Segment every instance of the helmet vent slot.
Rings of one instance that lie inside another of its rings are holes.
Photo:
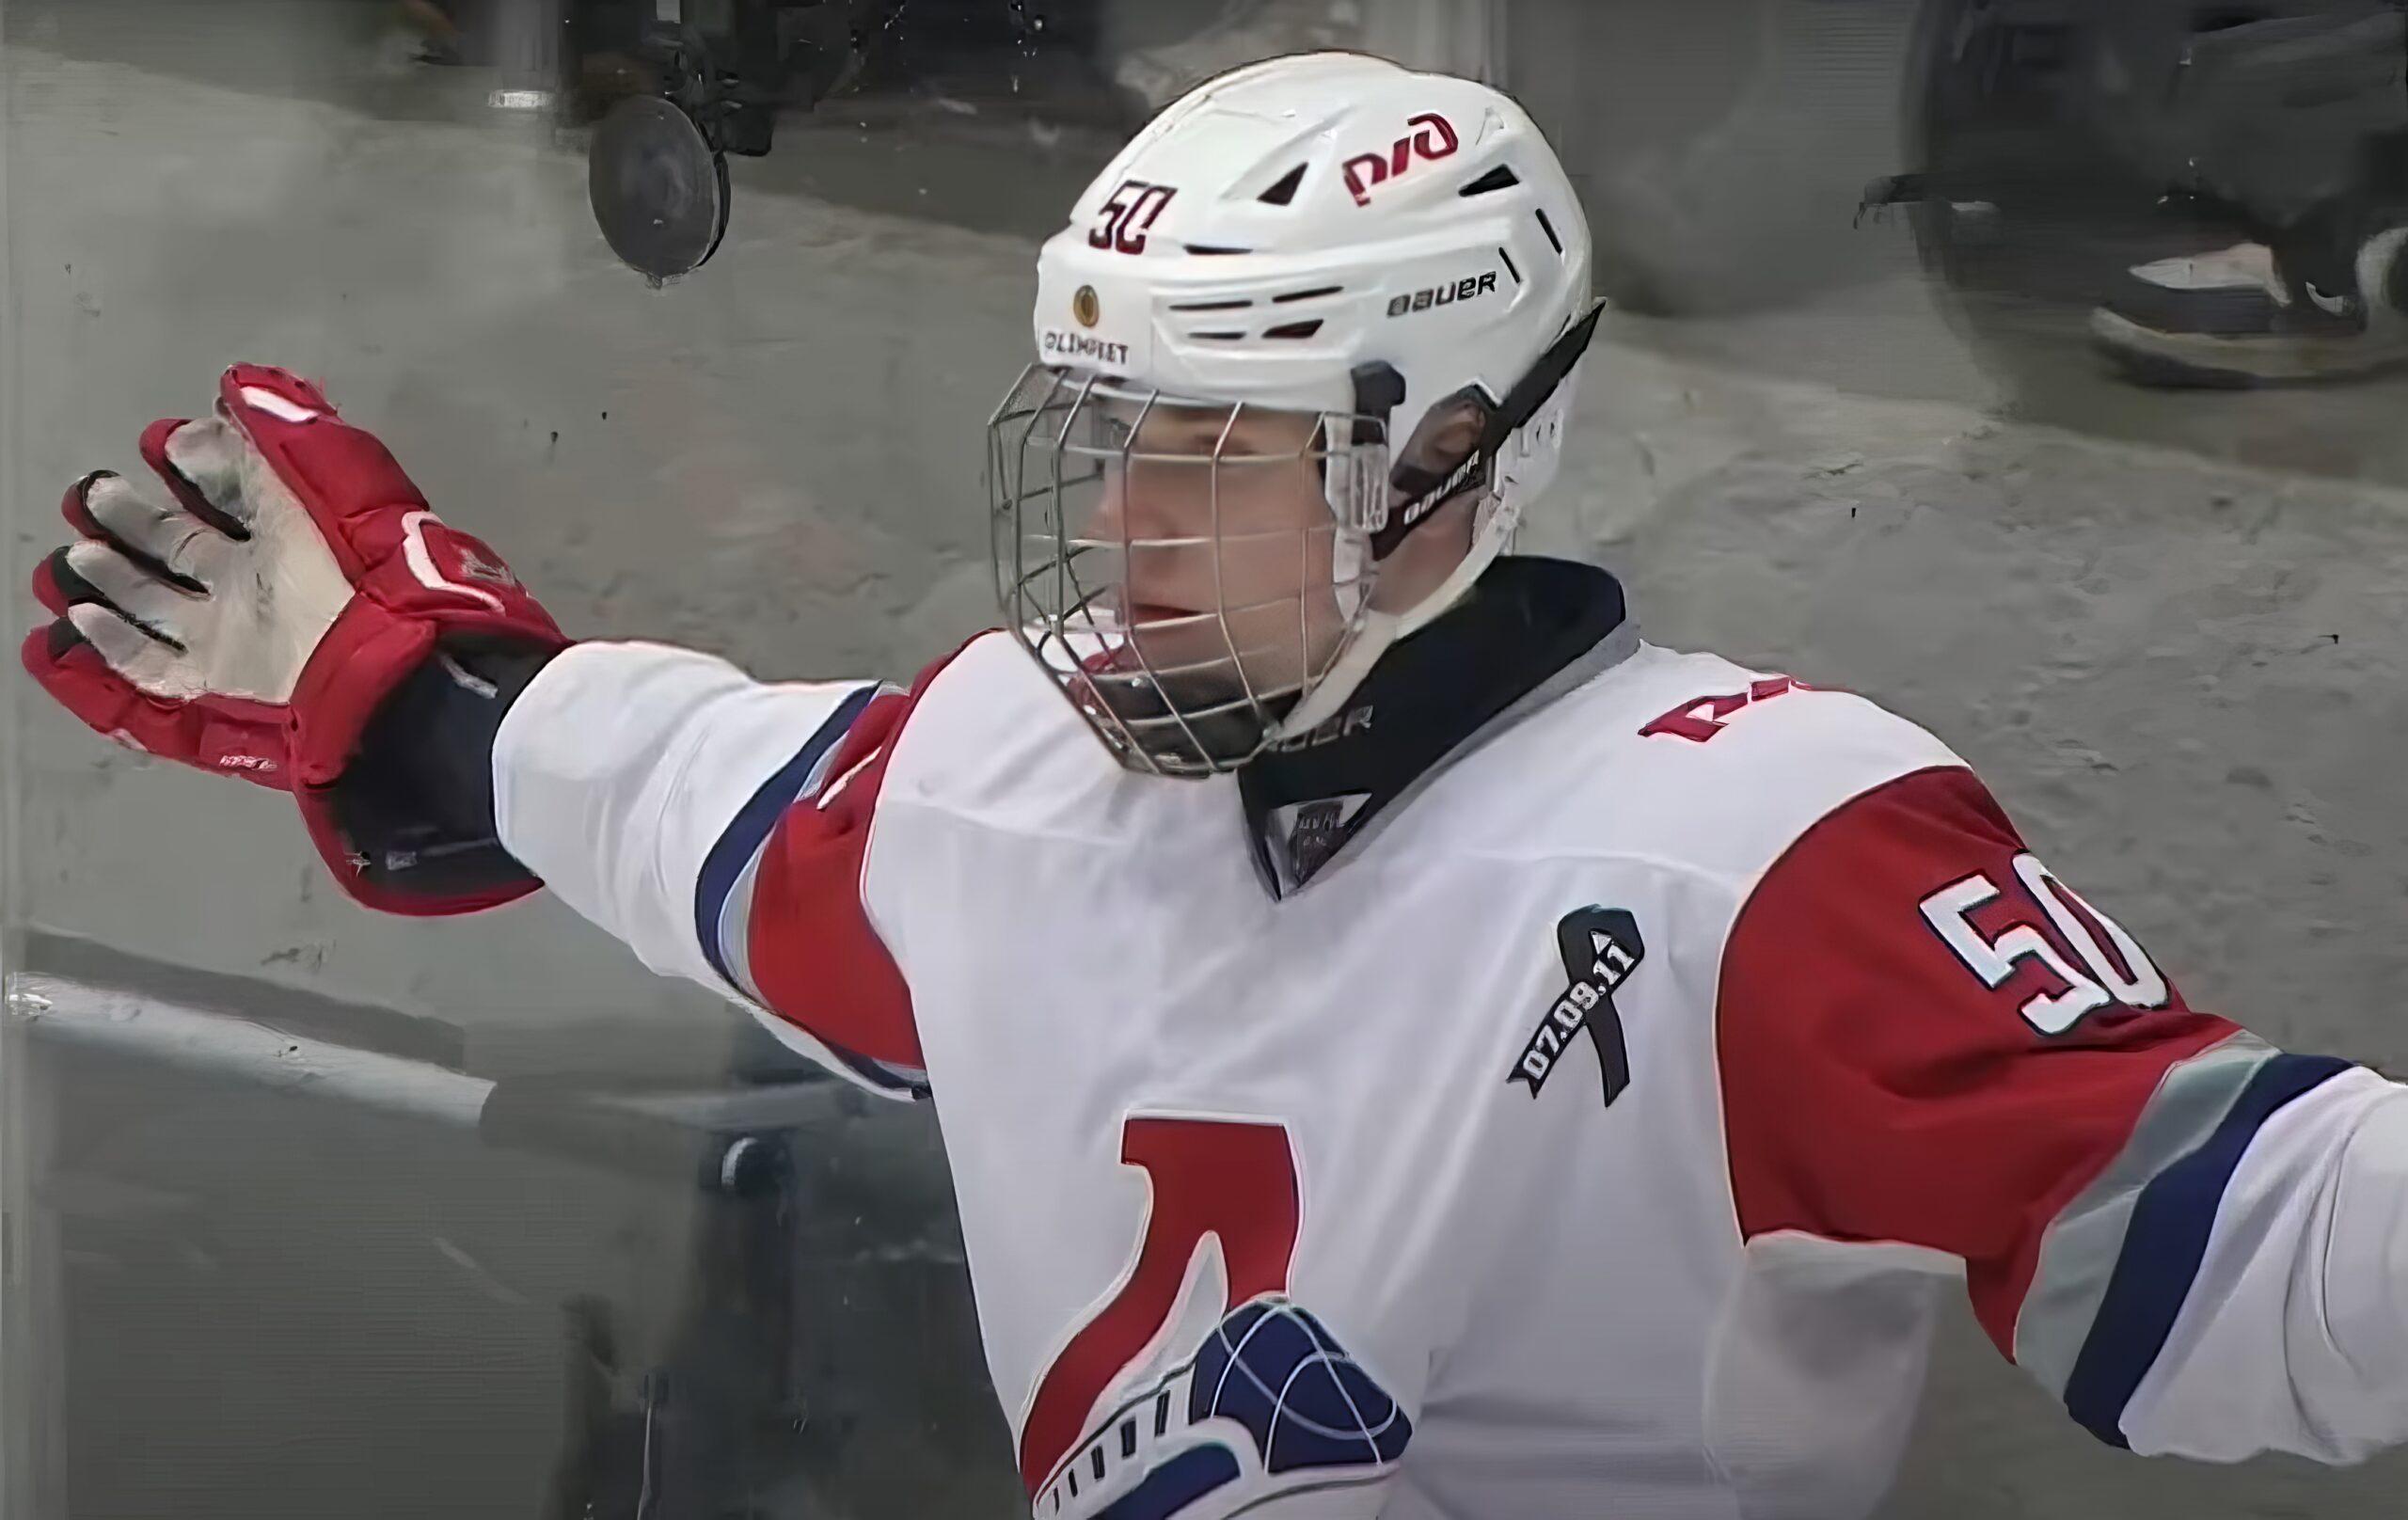
[[[1461,198],[1469,198],[1503,190],[1516,185],[1520,182],[1518,177],[1510,166],[1500,165],[1476,180],[1463,186],[1458,193]]]
[[[1274,297],[1275,304],[1285,304],[1343,293],[1343,286],[1324,286],[1279,294]]]
[[[1267,329],[1263,335],[1265,339],[1279,340],[1302,340],[1315,337],[1323,325],[1323,319],[1310,319],[1283,325]]]
[[[1545,210],[1541,208],[1535,212],[1540,226],[1557,253],[1561,254],[1564,250],[1564,245]]]
[[[1252,306],[1252,300],[1245,298],[1237,298],[1174,304],[1170,307],[1171,310],[1184,312],[1209,312],[1245,309]]]
[[[1300,163],[1259,197],[1260,203],[1278,206],[1290,206],[1301,183],[1307,166]]]
[[[1230,256],[1246,254],[1253,250],[1237,247],[1189,244],[1184,245],[1187,253],[1196,256]]]

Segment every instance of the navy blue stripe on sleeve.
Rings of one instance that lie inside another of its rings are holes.
[[[883,1092],[919,1099],[928,1096],[929,1088],[925,1073],[868,1059],[823,1042],[823,1048],[863,1083]]]
[[[750,976],[739,975],[727,962],[721,928],[728,898],[775,827],[810,781],[815,769],[863,712],[881,688],[869,684],[848,696],[784,766],[769,778],[742,807],[705,857],[694,892],[695,930],[700,946],[711,968],[739,991],[750,987]]]
[[[2134,1207],[2121,1254],[2067,1384],[2066,1401],[2072,1417],[2099,1438],[2120,1449],[2129,1446],[2119,1424],[2131,1397],[2162,1349],[2202,1263],[2222,1195],[2253,1137],[2282,1107],[2353,1066],[2340,1058],[2280,1055],[2267,1061],[2243,1089],[2224,1120],[2201,1147],[2161,1171],[2143,1190]]]

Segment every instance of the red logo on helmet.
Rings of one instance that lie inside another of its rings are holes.
[[[1444,117],[1434,113],[1422,113],[1408,119],[1408,126],[1416,129],[1394,142],[1386,153],[1367,153],[1351,158],[1342,166],[1346,182],[1357,205],[1369,205],[1372,188],[1405,173],[1417,159],[1434,163],[1454,155],[1461,147],[1457,132]]]

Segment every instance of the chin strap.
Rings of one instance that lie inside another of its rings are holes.
[[[1390,484],[1395,491],[1412,493],[1410,503],[1374,522],[1370,537],[1372,562],[1384,562],[1437,507],[1471,489],[1493,484],[1496,462],[1509,445],[1559,394],[1592,343],[1606,303],[1599,299],[1564,331],[1497,406],[1487,410],[1480,439],[1465,458],[1443,473],[1391,459]],[[1357,632],[1328,671],[1270,731],[1272,743],[1307,732],[1338,714],[1386,651],[1459,603],[1502,551],[1513,529],[1519,504],[1499,499],[1475,536],[1472,548],[1439,586],[1402,614],[1370,610]],[[1405,397],[1405,383],[1393,366],[1380,362],[1354,370],[1357,442],[1385,424]]]
[[[1402,506],[1391,507],[1370,535],[1374,560],[1386,560],[1412,530],[1446,502],[1470,489],[1490,483],[1496,461],[1512,438],[1525,427],[1557,393],[1590,347],[1606,303],[1597,301],[1564,331],[1498,404],[1487,408],[1479,440],[1465,457],[1441,472],[1392,458],[1391,487],[1407,498]],[[1402,378],[1395,381],[1396,404],[1402,402]],[[1395,378],[1394,369],[1380,364],[1370,367]],[[1357,371],[1358,396],[1362,393],[1361,371]]]

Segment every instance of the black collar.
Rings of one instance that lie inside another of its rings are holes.
[[[1639,643],[1618,580],[1601,569],[1573,562],[1509,556],[1495,562],[1462,603],[1385,654],[1340,715],[1256,759],[1240,773],[1239,784],[1257,869],[1275,898],[1298,890],[1447,767],[1516,720],[1626,657]]]

